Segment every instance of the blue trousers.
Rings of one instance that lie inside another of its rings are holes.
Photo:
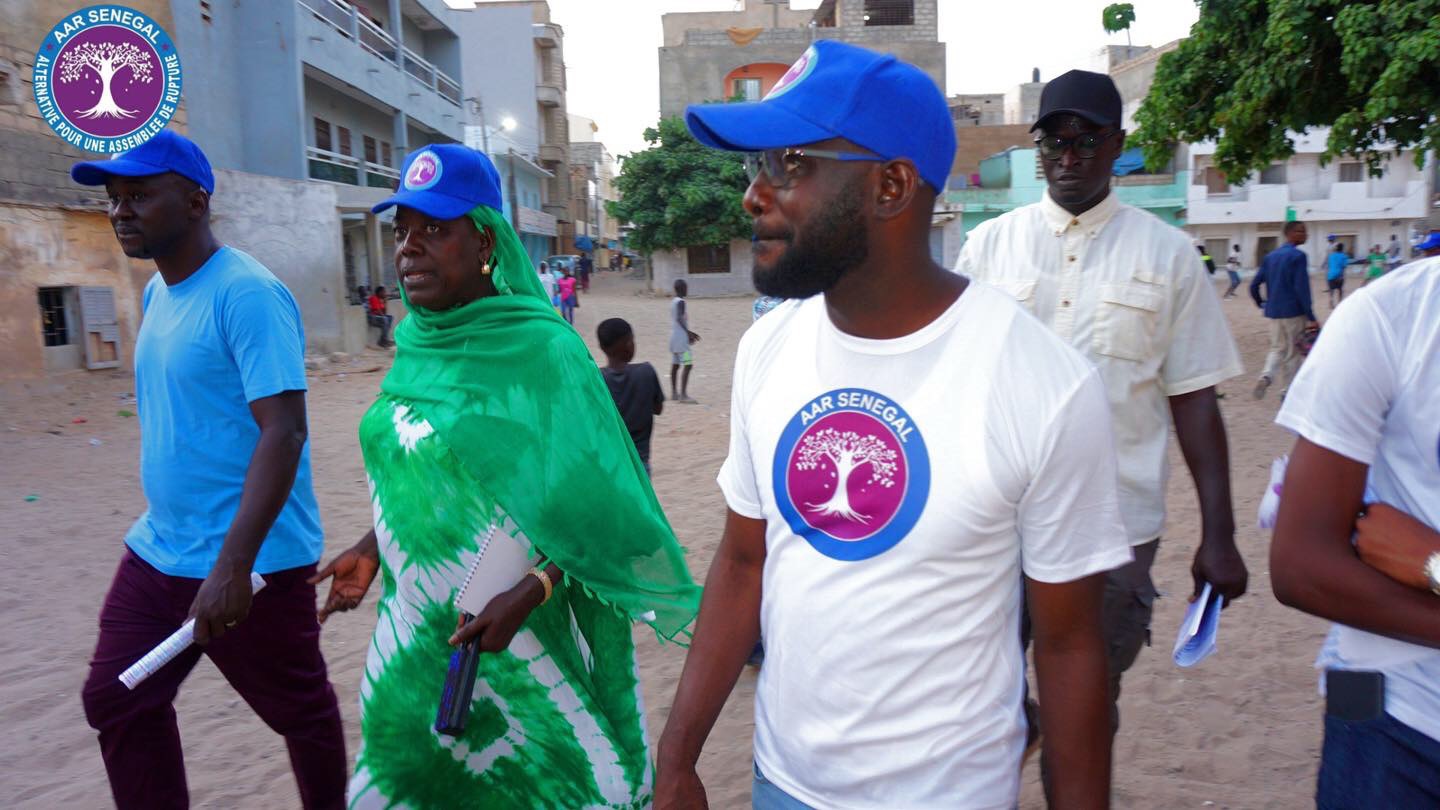
[[[1318,810],[1350,810],[1354,808],[1440,808],[1440,742],[1400,722],[1386,713],[1372,720],[1355,722],[1327,716],[1317,790],[1316,803]]]
[[[752,785],[752,810],[815,810],[786,793],[765,778],[756,763],[753,767],[754,773],[754,779]]]

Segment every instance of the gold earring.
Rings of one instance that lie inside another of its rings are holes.
[[[482,274],[488,276],[492,274],[492,268],[488,260],[483,262],[481,270]]]

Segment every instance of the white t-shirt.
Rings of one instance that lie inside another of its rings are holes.
[[[1440,531],[1440,257],[1406,265],[1347,297],[1326,323],[1321,336],[1289,390],[1276,421],[1312,443],[1370,466],[1364,502],[1384,502]],[[1387,712],[1400,721],[1440,741],[1440,650],[1404,642],[1335,624],[1322,650],[1317,666],[1384,671],[1387,683]]]
[[[1148,212],[1119,202],[1114,193],[1077,217],[1054,203],[1046,192],[1040,203],[1024,206],[978,226],[968,235],[955,271],[1003,289],[1097,367],[1104,382],[1113,417],[1122,513],[1133,545],[1155,540],[1164,528],[1170,417],[1169,398],[1207,388],[1244,371],[1217,293],[1188,236]]]
[[[1018,637],[1022,573],[1045,582],[1070,581],[1122,565],[1132,558],[1118,508],[1113,442],[1103,388],[1094,369],[1001,292],[974,282],[952,307],[918,332],[893,340],[867,340],[844,334],[829,321],[823,297],[783,303],[751,327],[739,345],[733,386],[731,447],[718,479],[731,510],[767,522],[761,623],[767,653],[756,692],[755,758],[768,779],[800,801],[823,808],[1011,808],[1017,799],[1024,732],[1021,712],[1023,659]]]

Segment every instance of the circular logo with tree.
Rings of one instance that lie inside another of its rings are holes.
[[[782,433],[774,458],[773,484],[778,507],[794,533],[806,539],[816,550],[834,559],[850,561],[872,558],[899,543],[916,524],[928,497],[930,469],[927,450],[919,430],[904,409],[885,396],[863,389],[838,389],[816,397],[799,410]]]
[[[40,115],[59,136],[73,146],[90,152],[113,153],[132,149],[163,129],[177,112],[181,94],[181,65],[173,40],[154,20],[142,13],[119,5],[99,5],[79,10],[59,22],[46,37],[37,52],[32,77],[34,95]]]

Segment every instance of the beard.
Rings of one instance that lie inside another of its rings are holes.
[[[868,258],[868,235],[862,220],[862,195],[865,181],[863,176],[857,178],[841,190],[830,204],[821,207],[821,211],[800,229],[800,238],[796,239],[793,232],[787,237],[787,248],[770,268],[762,268],[758,264],[753,267],[753,283],[757,291],[764,295],[788,299],[803,299],[829,291],[848,273]]]

